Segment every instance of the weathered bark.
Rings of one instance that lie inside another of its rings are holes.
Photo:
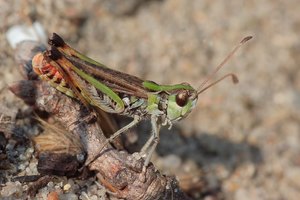
[[[17,51],[17,61],[20,63],[22,72],[28,79],[16,83],[10,87],[13,92],[27,103],[31,105],[36,109],[47,112],[54,117],[69,131],[80,136],[88,156],[86,160],[90,160],[95,157],[106,143],[106,138],[96,120],[90,120],[96,117],[77,101],[62,94],[50,86],[45,82],[38,80],[31,80],[36,78],[29,66],[33,55],[43,48],[37,48],[36,43],[27,42],[20,45]],[[131,155],[124,151],[117,151],[110,145],[106,145],[101,154],[92,162],[87,165],[89,169],[95,171],[98,178],[106,188],[115,193],[116,197],[128,199],[181,199],[179,200],[189,199],[179,188],[175,178],[162,175],[152,164],[144,171],[142,170],[143,166],[143,160],[138,158],[135,154]]]

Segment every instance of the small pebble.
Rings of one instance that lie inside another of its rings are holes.
[[[66,193],[68,194],[63,194],[59,195],[59,200],[78,200],[78,198],[76,194],[72,193]]]
[[[71,185],[69,184],[65,184],[63,188],[64,191],[68,191],[71,187]]]
[[[57,192],[55,191],[50,192],[47,196],[47,200],[59,200],[59,197]]]

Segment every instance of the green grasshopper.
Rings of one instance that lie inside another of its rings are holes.
[[[142,120],[150,119],[152,127],[152,134],[141,150],[140,155],[145,158],[145,167],[149,164],[152,155],[159,141],[159,133],[161,126],[167,126],[171,127],[174,122],[186,117],[193,109],[197,102],[199,94],[227,77],[231,77],[234,83],[238,82],[236,75],[231,73],[227,74],[211,84],[207,84],[211,79],[223,66],[243,44],[252,38],[251,36],[245,37],[230,53],[213,72],[210,76],[207,77],[197,90],[187,83],[171,85],[161,85],[151,81],[146,81],[131,75],[111,69],[102,64],[87,57],[75,50],[65,43],[61,37],[54,33],[49,40],[50,49],[36,55],[33,59],[32,63],[34,71],[44,80],[48,81],[50,85],[69,96],[78,99],[85,105],[91,105],[104,111],[110,113],[114,113],[127,116],[132,117],[133,121],[117,131],[108,139],[108,143],[121,134],[134,126]]]

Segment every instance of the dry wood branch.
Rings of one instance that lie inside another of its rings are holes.
[[[101,155],[93,162],[89,164],[88,168],[96,172],[97,176],[104,186],[115,194],[118,198],[133,199],[189,199],[179,188],[175,178],[167,177],[161,174],[152,164],[147,168],[145,172],[142,171],[143,161],[135,156],[135,154],[131,155],[123,151],[117,151],[108,144]],[[88,156],[88,160],[99,154],[99,151],[106,142],[106,138],[96,120],[91,120],[96,116],[76,101],[62,94],[44,82],[37,80],[23,80],[9,87],[15,94],[29,104],[34,106],[37,110],[45,111],[56,118],[62,124],[64,124],[66,129],[74,134],[79,135],[82,141]],[[42,48],[37,48],[36,43],[23,43],[18,48],[17,55],[17,61],[20,62],[22,71],[27,75],[28,79],[35,79],[31,72],[33,72],[28,68],[28,64],[35,53],[34,50],[38,51]]]

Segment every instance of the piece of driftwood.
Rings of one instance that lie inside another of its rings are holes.
[[[109,190],[114,193],[116,197],[120,198],[137,200],[140,199],[146,200],[159,199],[175,199],[181,200],[190,199],[181,191],[175,178],[162,175],[159,171],[155,169],[154,165],[150,164],[144,172],[143,169],[143,160],[139,158],[136,154],[131,155],[124,151],[119,151],[115,149],[110,145],[106,145],[101,154],[98,153],[106,143],[106,139],[99,125],[95,119],[95,114],[87,109],[77,101],[66,96],[50,86],[48,83],[38,80],[30,68],[31,60],[34,54],[43,49],[40,44],[33,42],[24,42],[18,45],[16,52],[16,58],[21,67],[22,73],[26,75],[27,79],[16,83],[10,86],[11,91],[28,104],[32,106],[37,110],[46,112],[54,117],[58,121],[65,126],[65,129],[75,135],[79,136],[87,154],[87,158],[88,168],[96,173],[99,181]],[[94,161],[89,163],[96,155],[97,157]]]

